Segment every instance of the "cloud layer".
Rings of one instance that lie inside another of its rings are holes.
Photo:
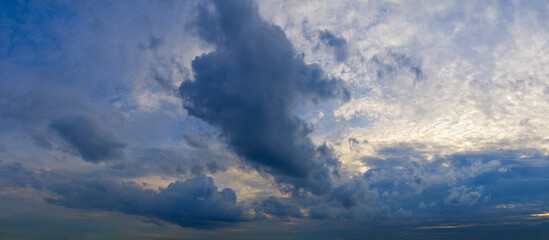
[[[18,204],[44,209],[49,207],[75,213],[79,208],[92,215],[98,211],[116,212],[161,224],[156,228],[185,231],[184,238],[255,237],[269,231],[276,238],[323,237],[331,239],[361,236],[376,238],[435,239],[450,233],[489,235],[495,230],[530,229],[529,233],[545,232],[549,181],[548,100],[548,4],[543,2],[323,1],[214,1],[105,2],[0,2],[0,21],[5,30],[0,32],[0,205],[11,211]],[[20,209],[15,218],[0,214],[0,223],[11,223],[34,213]],[[13,226],[0,224],[0,236]]]

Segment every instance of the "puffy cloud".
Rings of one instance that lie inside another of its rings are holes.
[[[312,132],[312,127],[294,113],[297,104],[304,100],[316,102],[332,99],[348,100],[351,96],[341,80],[328,77],[319,66],[307,64],[297,53],[283,31],[278,27],[262,20],[254,3],[250,1],[213,1],[212,5],[205,3],[199,8],[199,17],[195,25],[195,31],[206,41],[215,46],[215,51],[196,57],[192,63],[194,80],[187,80],[182,83],[179,90],[183,101],[183,105],[189,114],[219,128],[222,136],[232,150],[257,169],[275,175],[277,181],[291,184],[296,189],[303,188],[318,194],[326,192],[331,182],[328,169],[322,159],[323,152],[315,147],[308,135]]]
[[[380,217],[388,217],[395,220],[406,217],[412,217],[420,221],[429,221],[436,218],[460,222],[465,221],[464,217],[473,214],[479,214],[477,221],[481,222],[494,220],[488,212],[502,204],[531,203],[534,209],[547,194],[540,190],[547,185],[547,175],[543,172],[547,169],[546,156],[535,150],[530,149],[518,150],[493,150],[457,153],[443,156],[431,156],[426,145],[414,143],[400,143],[377,149],[375,156],[362,159],[369,169],[364,173],[342,182],[332,190],[330,197],[312,202],[302,201],[303,206],[310,209],[310,218],[345,218],[366,219]],[[502,218],[511,217],[515,214],[520,214],[526,209],[523,208],[496,214]],[[461,209],[459,213],[455,213],[456,207]]]
[[[472,189],[465,186],[461,186],[459,187],[453,188],[450,190],[450,194],[444,199],[447,204],[459,206],[471,206],[475,204],[479,199],[481,195],[482,186],[479,187],[479,191],[473,191]]]
[[[344,218],[405,220],[458,223],[471,219],[480,222],[512,215],[525,216],[547,208],[547,116],[547,23],[546,2],[448,2],[416,1],[412,3],[388,1],[264,1],[253,3],[248,1],[108,3],[98,2],[36,2],[0,3],[0,18],[7,30],[0,33],[0,160],[0,187],[18,188],[31,187],[59,195],[48,202],[68,207],[115,211],[143,215],[193,227],[218,226],[243,220],[242,205],[279,218],[298,217],[327,220]],[[74,161],[58,146],[58,136],[86,161]],[[351,91],[354,98],[338,110],[336,105],[317,104],[330,99],[346,100]],[[209,174],[221,188],[229,187],[235,191],[217,189],[203,174]],[[312,121],[308,116],[312,108],[321,108]],[[94,116],[79,121],[66,116]],[[203,219],[194,209],[205,212]],[[240,202],[234,205],[234,192]],[[173,183],[177,178],[190,180]],[[144,184],[123,183],[130,180]],[[289,199],[285,191],[294,193]]]
[[[377,198],[378,194],[376,190],[370,190],[368,184],[363,178],[359,177],[353,177],[350,181],[346,182],[334,189],[332,193],[333,197],[341,203],[345,208],[349,208],[353,207],[357,205],[368,205],[374,203]]]
[[[122,183],[105,180],[72,179],[66,182],[58,182],[46,188],[62,197],[58,199],[45,199],[49,203],[73,208],[92,209],[114,211],[157,218],[186,227],[205,228],[217,227],[245,220],[242,209],[236,205],[236,194],[229,188],[218,191],[211,178],[202,175],[183,181],[172,183],[167,187],[156,192],[152,190],[144,190],[132,183]]]
[[[226,226],[241,221],[247,221],[247,216],[241,207],[237,205],[237,197],[234,191],[228,187],[219,192],[212,178],[202,175],[182,181],[173,182],[166,187],[155,190],[146,189],[132,182],[124,182],[105,175],[95,176],[74,176],[57,172],[40,170],[34,171],[28,170],[18,163],[0,164],[0,177],[3,183],[0,187],[23,187],[28,186],[46,193],[54,193],[53,197],[45,197],[44,200],[48,203],[66,207],[93,210],[113,211],[159,219],[185,227],[202,228],[212,228]]]

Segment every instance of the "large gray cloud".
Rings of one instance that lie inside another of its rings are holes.
[[[296,105],[303,101],[312,101],[316,103],[323,100],[332,99],[348,100],[351,96],[341,80],[327,77],[319,66],[306,64],[302,57],[298,55],[283,31],[278,27],[263,21],[258,14],[257,7],[250,1],[212,1],[212,5],[205,3],[199,8],[199,18],[194,26],[197,33],[206,41],[215,46],[215,51],[196,57],[192,63],[194,80],[187,80],[182,83],[179,90],[185,107],[189,114],[219,128],[222,136],[231,149],[255,168],[275,175],[277,181],[291,184],[295,189],[304,188],[315,193],[324,193],[330,188],[329,163],[324,161],[323,152],[318,150],[308,136],[312,131],[312,127],[294,113]]]
[[[229,188],[218,190],[211,177],[201,175],[182,181],[177,181],[157,190],[144,189],[135,183],[119,181],[104,174],[91,174],[99,176],[76,176],[60,172],[37,170],[32,172],[19,163],[0,163],[0,189],[12,187],[31,187],[38,190],[54,193],[57,197],[43,199],[48,203],[66,207],[93,210],[113,211],[159,219],[177,224],[184,227],[203,228],[213,228],[225,226],[241,221],[247,221],[248,218],[241,207],[237,205],[237,197],[234,191]]]
[[[62,199],[45,199],[49,203],[73,208],[106,210],[146,216],[160,219],[178,224],[184,227],[207,228],[217,227],[245,220],[242,209],[236,205],[237,197],[233,190],[228,188],[218,191],[212,178],[202,175],[183,181],[178,181],[157,192],[150,190],[143,190],[135,184],[101,180],[73,179],[69,182],[61,182],[48,186],[48,190],[61,195]]]
[[[118,141],[106,131],[100,128],[90,119],[87,117],[78,115],[56,120],[51,123],[50,127],[59,133],[64,140],[68,142],[71,146],[75,148],[84,160],[92,162],[97,162],[119,158],[123,157],[123,150],[126,146],[126,144]]]

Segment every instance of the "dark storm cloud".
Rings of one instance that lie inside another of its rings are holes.
[[[97,162],[119,158],[123,157],[123,150],[126,146],[126,144],[118,141],[108,133],[101,129],[87,117],[78,115],[59,119],[51,122],[50,127],[54,130],[67,142],[76,149],[83,159],[90,162]]]
[[[260,17],[256,6],[250,1],[212,1],[212,5],[205,3],[199,8],[199,18],[194,27],[198,35],[217,48],[213,52],[196,57],[192,63],[194,81],[187,80],[182,83],[179,90],[185,107],[189,114],[219,128],[222,136],[232,150],[257,169],[273,174],[278,182],[289,183],[298,188],[305,188],[316,193],[325,192],[330,186],[329,170],[319,156],[323,154],[314,145],[308,136],[312,131],[312,126],[294,114],[294,109],[299,102],[304,100],[316,102],[329,99],[348,100],[351,96],[341,80],[327,77],[319,66],[306,64],[301,56],[296,56],[295,49],[280,28],[264,21]]]
[[[335,56],[338,61],[345,61],[348,57],[348,51],[347,42],[344,38],[338,37],[334,35],[330,32],[327,30],[325,30],[320,32],[319,36],[322,41],[328,46],[332,48]]]
[[[156,192],[152,190],[145,190],[132,183],[122,183],[106,180],[90,180],[78,179],[59,183],[49,186],[49,190],[61,196],[61,199],[45,199],[49,203],[74,208],[114,211],[156,218],[177,224],[184,227],[203,228],[209,228],[218,227],[244,220],[243,210],[235,204],[237,197],[233,190],[228,188],[218,191],[212,178],[202,175],[183,181],[179,181],[171,184],[167,187]]]
[[[159,219],[180,225],[184,227],[203,228],[211,228],[220,227],[241,221],[247,221],[243,209],[236,204],[237,197],[233,190],[227,187],[219,192],[212,178],[202,175],[182,181],[178,181],[156,191],[141,188],[136,183],[118,181],[105,176],[97,177],[75,176],[52,171],[37,170],[33,171],[26,169],[19,163],[0,163],[0,190],[4,187],[23,187],[28,186],[38,190],[51,192],[57,194],[56,198],[45,198],[47,203],[66,207],[93,210],[113,211]]]

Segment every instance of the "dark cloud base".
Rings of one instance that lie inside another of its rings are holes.
[[[48,203],[72,208],[113,211],[143,216],[178,224],[183,227],[202,228],[226,227],[238,222],[255,221],[272,221],[264,213],[280,220],[303,219],[334,221],[376,221],[392,226],[400,226],[403,221],[416,227],[445,225],[498,226],[507,222],[512,225],[543,220],[532,218],[531,214],[549,212],[546,190],[549,185],[548,168],[530,163],[548,161],[545,156],[534,150],[495,150],[484,152],[471,152],[446,156],[427,161],[420,145],[399,144],[378,150],[380,158],[363,159],[373,167],[363,175],[355,177],[332,189],[329,194],[322,196],[283,198],[268,197],[249,206],[256,214],[248,215],[248,210],[236,203],[236,194],[230,188],[218,191],[211,178],[200,175],[185,181],[178,181],[159,191],[145,190],[136,184],[117,181],[108,177],[72,176],[51,171],[28,171],[20,163],[0,164],[1,188],[22,188],[29,187],[54,194],[58,197],[45,199]]]
[[[309,65],[299,56],[281,29],[262,20],[253,1],[214,1],[201,4],[194,28],[200,37],[216,47],[215,51],[195,58],[192,63],[194,80],[187,80],[182,83],[179,90],[183,101],[183,105],[190,115],[198,118],[220,129],[222,137],[231,149],[249,164],[259,170],[274,175],[277,181],[294,187],[294,192],[302,188],[317,194],[325,193],[330,187],[331,183],[329,168],[337,167],[337,162],[325,162],[323,153],[316,148],[308,136],[312,131],[311,126],[293,113],[297,103],[304,100],[316,102],[331,99],[349,100],[350,95],[342,80],[327,77],[318,65]]]
[[[228,187],[218,192],[212,178],[202,175],[182,181],[178,181],[156,191],[143,188],[134,183],[117,181],[109,178],[79,177],[68,177],[57,172],[47,171],[34,172],[26,170],[21,164],[1,164],[0,169],[0,178],[4,183],[0,187],[31,187],[40,191],[55,193],[55,198],[49,197],[44,199],[47,203],[72,208],[121,212],[126,214],[139,215],[154,219],[158,219],[177,224],[183,227],[202,228],[216,228],[231,225],[235,223],[250,220],[250,218],[241,207],[237,205],[237,197],[234,191]]]
[[[72,116],[56,120],[51,123],[50,127],[58,133],[66,141],[73,147],[75,148],[84,160],[91,162],[97,162],[122,158],[123,154],[123,150],[127,144],[117,141],[114,137],[98,127],[88,117],[77,115],[79,116]]]

